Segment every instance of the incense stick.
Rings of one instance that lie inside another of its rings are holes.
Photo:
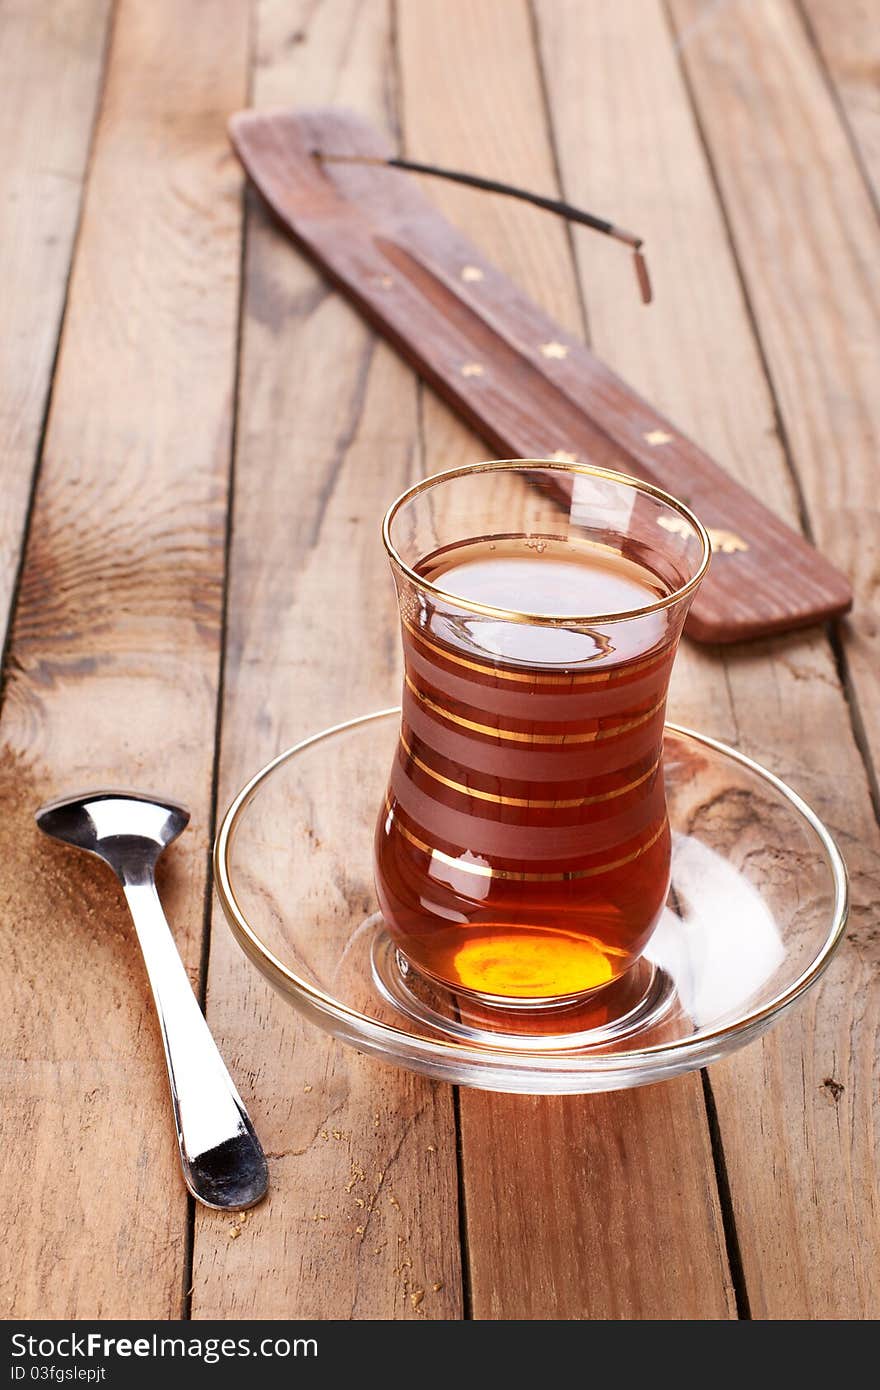
[[[386,158],[362,155],[346,155],[314,150],[313,155],[319,161],[325,163],[351,163],[391,168],[441,178],[471,187],[524,201],[620,241],[632,248],[637,279],[643,303],[647,304],[652,301],[652,290],[643,248],[643,239],[607,220],[578,208],[562,200],[552,198],[496,180],[462,171],[449,169],[399,157]]]

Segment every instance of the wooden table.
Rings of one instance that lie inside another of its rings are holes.
[[[4,1314],[23,1317],[684,1318],[851,1318],[880,1315],[880,1210],[875,1189],[880,709],[878,591],[877,186],[880,175],[880,108],[870,79],[880,57],[880,23],[872,0],[401,0],[190,0],[10,0],[0,43],[2,326],[0,337],[0,627],[8,624],[2,708],[3,1052]],[[566,195],[646,234],[658,300],[648,311],[637,302],[626,255],[537,211],[434,182],[428,194],[548,309],[831,556],[853,579],[857,608],[842,627],[723,650],[686,647],[673,685],[672,716],[740,746],[793,783],[829,821],[851,866],[855,906],[847,941],[820,987],[768,1037],[710,1070],[642,1090],[559,1101],[454,1091],[361,1058],[301,1023],[242,959],[212,899],[208,856],[217,816],[243,780],[275,751],[320,726],[395,701],[399,673],[393,597],[376,528],[385,502],[416,477],[486,452],[276,231],[243,184],[224,132],[227,115],[245,105],[347,103],[390,130],[407,153]],[[101,783],[159,788],[190,803],[193,827],[168,857],[163,890],[190,973],[270,1154],[272,1196],[243,1223],[189,1205],[178,1173],[159,1039],[124,904],[108,874],[37,836],[31,813],[51,793]],[[367,1222],[356,1200],[362,1187],[376,1195]]]

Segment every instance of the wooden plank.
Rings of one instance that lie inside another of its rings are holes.
[[[694,29],[683,50],[685,67],[728,213],[731,232],[760,335],[784,432],[816,543],[849,576],[856,596],[854,612],[840,628],[865,736],[875,768],[880,766],[880,631],[876,619],[880,585],[876,556],[877,533],[876,442],[880,434],[880,394],[877,390],[877,345],[880,340],[880,294],[873,270],[880,252],[880,231],[868,191],[800,20],[787,0],[760,0],[754,4],[729,7],[710,24]],[[698,6],[688,0],[673,0],[673,13],[680,31],[696,20]],[[809,150],[809,157],[792,157],[796,150]]]
[[[220,788],[222,806],[254,771],[280,748],[339,720],[394,703],[401,683],[396,607],[378,529],[385,506],[421,468],[415,383],[411,373],[271,225],[256,203],[248,222],[245,305]],[[196,1224],[192,1308],[194,1317],[454,1318],[461,1315],[455,1131],[451,1090],[359,1056],[299,1019],[246,963],[217,910],[213,922],[207,1016],[228,1055],[252,1071],[247,1097],[269,1154],[272,1188],[233,1242],[227,1218],[199,1211]],[[327,6],[264,0],[259,9],[254,99],[261,104],[335,99],[384,120],[393,119],[386,85],[393,62],[389,5],[345,0]],[[356,833],[348,823],[337,828],[341,838]],[[369,842],[373,827],[357,824]]]
[[[877,836],[865,779],[828,642],[816,632],[720,652],[683,648],[673,683],[671,716],[736,743],[789,781],[823,814],[839,839],[853,876],[855,907],[848,938],[821,987],[765,1040],[711,1069],[751,1312],[756,1317],[847,1317],[878,1315],[877,1219],[872,1138],[876,1008]],[[793,523],[798,506],[774,422],[774,411],[698,135],[660,5],[608,0],[589,6],[540,0],[538,19],[565,192],[576,200],[615,194],[620,214],[646,230],[656,270],[657,301],[650,315],[642,315],[610,274],[597,275],[585,241],[580,259],[595,345],[644,392],[658,401]],[[729,12],[716,7],[709,18],[694,8],[692,29],[681,28],[689,53]],[[792,135],[786,159],[798,163],[805,136]],[[757,162],[764,137],[756,127],[746,148]],[[762,193],[753,189],[750,218],[760,220]],[[728,131],[718,151],[747,145]],[[724,52],[737,53],[736,31],[728,33]],[[840,487],[831,458],[827,487]],[[737,80],[750,84],[752,68],[746,63]],[[732,24],[755,8],[738,6]]]
[[[473,1315],[478,1318],[726,1317],[734,1312],[699,1078],[690,1075],[662,1087],[614,1095],[544,1099],[461,1092],[462,1156]],[[508,0],[484,0],[456,8],[456,24],[449,24],[448,6],[424,0],[417,6],[401,6],[399,33],[402,68],[403,124],[407,153],[553,191],[554,172],[527,9]],[[575,329],[579,312],[578,292],[563,228],[541,214],[434,184],[431,197],[514,275],[531,295]],[[485,450],[427,393],[425,399],[426,472],[481,456]],[[615,257],[600,246],[604,273]]]
[[[880,86],[877,75],[880,64],[880,21],[875,0],[799,0],[812,39],[826,68],[841,105],[857,150],[857,156],[872,186],[875,200],[880,199]]]
[[[60,3],[15,0],[3,9],[0,51],[0,147],[5,151],[0,176],[0,283],[3,287],[3,329],[0,346],[0,651],[4,642],[57,342],[97,99],[110,0],[64,0]]]
[[[245,99],[246,7],[237,0],[206,0],[194,9],[163,0],[148,6],[124,0],[118,11],[11,647],[11,668],[2,724],[2,896],[16,907],[5,918],[4,1015],[16,1023],[2,1066],[7,1185],[33,1194],[32,1218],[11,1223],[5,1241],[4,1306],[15,1317],[179,1317],[183,1303],[187,1214],[158,1029],[125,907],[107,870],[37,835],[32,814],[41,800],[72,787],[128,784],[163,789],[192,807],[192,827],[168,856],[163,892],[177,939],[193,976],[197,973],[203,925],[220,630],[240,231],[239,175],[225,149],[224,116]]]

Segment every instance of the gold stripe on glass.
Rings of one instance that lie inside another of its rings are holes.
[[[666,828],[667,822],[666,816],[648,840],[636,850],[623,857],[605,864],[583,869],[542,873],[501,869],[479,864],[467,863],[430,845],[409,831],[394,814],[390,799],[386,797],[385,806],[400,833],[415,847],[456,870],[476,876],[528,882],[564,881],[599,876],[625,866],[642,856],[658,841]]]
[[[406,686],[418,701],[433,713],[455,724],[478,733],[508,741],[533,744],[564,745],[602,741],[630,731],[647,722],[662,709],[665,702],[665,695],[651,708],[636,718],[621,723],[611,728],[581,733],[543,734],[529,734],[519,731],[484,725],[455,714],[432,700],[416,687],[407,672],[405,679]]]
[[[430,777],[454,791],[486,802],[535,809],[565,809],[591,805],[619,797],[636,788],[649,779],[659,766],[659,758],[638,778],[612,791],[567,799],[550,800],[514,797],[491,793],[480,789],[469,787],[443,775],[432,768],[416,755],[402,732],[400,742],[408,756],[416,766]]]

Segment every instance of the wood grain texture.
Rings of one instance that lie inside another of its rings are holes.
[[[110,8],[108,0],[62,0],[14,0],[3,9],[3,42],[0,46],[0,145],[4,152],[0,178],[0,282],[3,288],[3,327],[0,342],[0,649],[4,642],[64,302],[94,115],[99,95],[101,63]]]
[[[396,604],[378,529],[387,503],[419,474],[420,461],[415,382],[411,373],[270,224],[256,202],[248,221],[242,359],[220,789],[224,807],[247,778],[282,747],[337,721],[394,703],[401,683]],[[217,910],[214,915],[208,996],[208,1018],[228,1057],[250,1069],[246,1098],[269,1153],[271,1194],[231,1241],[229,1219],[200,1210],[196,1224],[192,1306],[194,1317],[450,1318],[462,1315],[455,1133],[451,1090],[359,1056],[300,1019],[247,964]],[[265,1],[259,6],[255,99],[258,104],[301,98],[350,102],[384,123],[395,118],[386,81],[392,59],[389,5],[351,1],[320,7]],[[338,836],[371,835],[371,824],[338,824]]]
[[[245,0],[201,0],[197,6],[121,2],[79,246],[0,719],[0,900],[5,910],[1,1120],[7,1189],[18,1195],[0,1263],[0,1308],[8,1317],[179,1317],[185,1306],[185,1211],[154,1018],[126,910],[104,869],[36,836],[31,813],[43,797],[100,780],[158,787],[191,803],[194,826],[169,855],[161,890],[195,979],[206,877],[240,242],[240,182],[225,144],[225,116],[245,103],[248,38]],[[562,226],[538,212],[431,182],[425,191],[570,333],[579,333],[581,290],[597,350],[793,525],[801,509],[856,577],[860,601],[846,640],[855,701],[878,748],[874,577],[876,396],[866,386],[877,347],[867,273],[875,262],[863,175],[794,2],[673,0],[670,10],[702,129],[698,133],[662,7],[652,0],[538,0],[535,12],[566,195],[647,231],[658,301],[640,309],[626,258],[587,232],[573,232],[581,284],[574,281]],[[388,496],[413,477],[487,451],[253,211],[250,216],[221,801],[271,752],[321,723],[393,700],[399,675],[393,596],[375,529]],[[727,650],[683,647],[673,688],[673,716],[740,745],[790,781],[829,821],[851,866],[855,904],[848,940],[819,989],[763,1042],[710,1069],[751,1313],[758,1318],[860,1318],[880,1315],[876,1078],[880,842],[835,665],[823,634],[814,632]],[[270,1151],[274,1192],[231,1240],[228,1220],[200,1213],[195,1237],[195,1316],[461,1316],[451,1093],[341,1050],[300,1025],[242,960],[218,917],[212,928],[209,1015]],[[726,1316],[733,1311],[699,1087],[687,1078],[637,1093],[563,1102],[464,1094],[462,1112],[474,1309],[477,1317]],[[4,5],[0,128],[6,133],[1,211],[4,337],[0,345],[0,627],[5,616],[71,250],[105,5]],[[398,5],[405,150],[553,190],[554,175],[529,24],[519,0]],[[254,69],[259,104],[346,103],[393,130],[398,86],[387,0],[261,0]],[[873,34],[861,35],[861,0],[801,0],[865,164],[875,171],[869,73]],[[362,1236],[355,1187],[375,1208]]]
[[[683,51],[684,64],[728,215],[729,224],[774,389],[780,419],[810,526],[818,544],[850,578],[856,598],[853,614],[840,630],[874,767],[880,766],[880,512],[876,482],[880,416],[880,393],[877,389],[877,345],[880,340],[880,284],[875,270],[880,249],[880,228],[865,184],[803,26],[789,0],[759,0],[727,6],[711,23],[694,30]],[[672,12],[679,30],[696,20],[697,6],[688,0],[672,0]]]
[[[462,1139],[473,1316],[480,1319],[578,1320],[715,1319],[733,1316],[733,1293],[723,1280],[720,1224],[699,1078],[687,1077],[639,1090],[579,1098],[516,1097],[462,1092]]]
[[[880,199],[880,21],[875,0],[799,0],[810,34],[838,97],[858,153],[858,160],[871,183],[875,199]]]
[[[866,781],[828,641],[818,632],[718,651],[682,647],[669,704],[672,717],[732,742],[789,781],[825,818],[841,844],[853,878],[855,912],[844,947],[817,991],[763,1042],[710,1069],[752,1316],[773,1318],[877,1316],[878,1305],[875,1077],[877,998],[878,841]],[[657,315],[644,333],[620,282],[595,272],[584,242],[580,264],[594,339],[601,354],[698,435],[794,524],[798,503],[774,421],[774,409],[686,91],[660,6],[608,0],[589,6],[540,0],[537,12],[545,68],[555,74],[550,101],[566,196],[576,199],[615,191],[622,214],[648,231],[656,265]],[[723,11],[693,10],[693,27],[680,30],[689,53]],[[753,217],[762,218],[761,196],[774,196],[753,189]]]
[[[699,1079],[692,1076],[634,1093],[557,1099],[502,1096],[460,1091],[465,1208],[473,1313],[476,1318],[556,1318],[727,1317],[734,1312]],[[449,24],[447,5],[423,1],[400,12],[403,130],[408,154],[495,173],[535,188],[553,188],[554,172],[526,6],[493,0],[458,7],[456,24]],[[578,291],[568,247],[556,222],[506,204],[501,215],[493,199],[434,184],[431,195],[491,257],[500,256],[527,292],[574,328],[579,314]],[[428,393],[424,411],[426,472],[484,456],[485,449]],[[613,261],[613,252],[600,245],[596,253]],[[447,111],[467,112],[456,121],[447,120]]]
[[[421,197],[407,176],[368,164],[318,163],[315,148],[385,159],[392,148],[363,121],[334,107],[242,113],[231,122],[233,143],[252,179],[293,236],[422,375],[502,457],[548,457],[557,453],[664,484],[694,507],[719,540],[713,565],[692,603],[686,631],[701,640],[729,641],[815,623],[848,607],[852,596],[845,579],[666,419],[533,303]],[[476,265],[483,271],[479,282],[465,280],[465,267]]]
[[[9,680],[2,718],[3,844],[0,852],[6,961],[3,1012],[16,1023],[2,1063],[6,1190],[21,1189],[31,1217],[11,1224],[4,1245],[3,1308],[15,1317],[170,1317],[182,1312],[187,1200],[179,1166],[158,1029],[128,915],[107,869],[37,835],[32,813],[43,798],[79,787],[124,784],[164,790],[192,807],[192,826],[168,857],[163,893],[190,973],[197,971],[203,924],[223,576],[240,230],[239,174],[225,150],[223,120],[245,98],[246,7],[235,0],[209,0],[185,10],[170,0],[146,6],[124,0],[118,10],[11,646]]]

